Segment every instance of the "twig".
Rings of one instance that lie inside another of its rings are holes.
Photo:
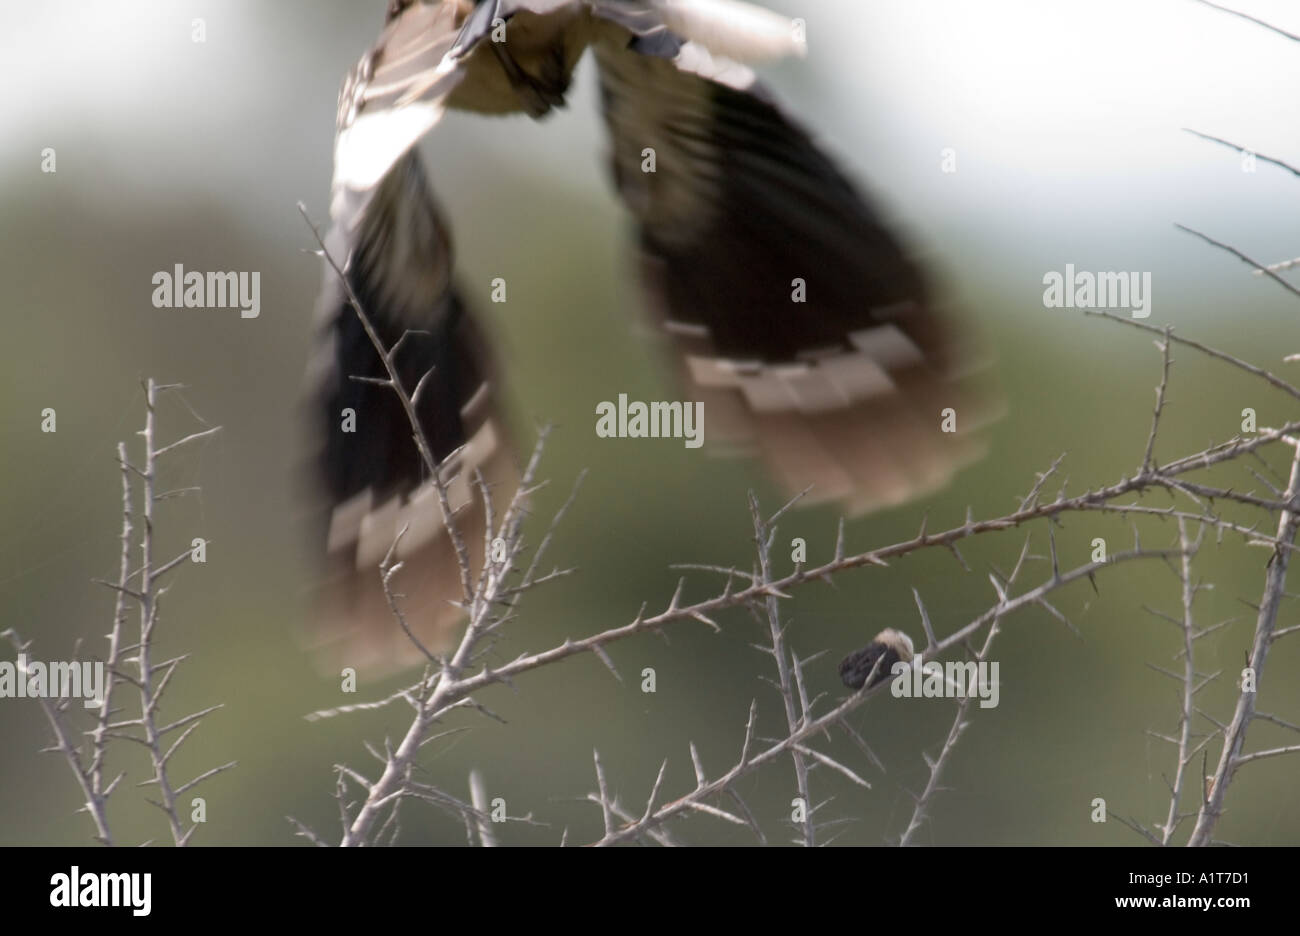
[[[964,692],[958,704],[957,711],[939,755],[932,761],[927,758],[929,773],[926,784],[922,792],[916,799],[913,812],[908,824],[900,839],[899,845],[904,847],[912,844],[916,834],[927,817],[930,804],[939,789],[940,776],[951,755],[969,723],[967,719],[972,693]],[[999,606],[1005,601],[1006,593],[1018,578],[1029,552],[1029,538],[1026,537],[1020,556],[1011,574],[1007,577],[1005,586],[998,585],[997,581],[993,580],[999,595]],[[993,642],[999,632],[1002,614],[995,611],[982,648],[975,657],[977,667],[986,661]],[[931,633],[928,624],[928,615],[924,615],[927,621],[927,632]]]
[[[55,740],[53,749],[62,754],[73,772],[84,799],[83,807],[91,816],[96,828],[96,840],[106,845],[112,845],[112,838],[105,810],[107,796],[117,784],[116,780],[105,790],[96,789],[91,773],[83,765],[81,756],[71,739],[68,727],[64,724],[63,713],[59,706],[43,696],[36,697],[48,721]],[[0,632],[0,636],[8,639],[18,654],[25,654],[30,648],[30,642],[24,642],[16,631],[11,628]]]
[[[1300,42],[1300,36],[1291,33],[1281,29],[1265,21],[1240,11],[1225,7],[1207,0],[1195,0],[1206,6],[1241,18],[1261,26],[1290,40]]]
[[[1213,832],[1223,808],[1224,798],[1240,760],[1245,738],[1256,709],[1258,691],[1246,691],[1243,687],[1236,704],[1232,720],[1224,734],[1224,743],[1218,764],[1213,774],[1211,791],[1198,812],[1196,824],[1188,845],[1212,845]],[[1249,661],[1255,680],[1255,690],[1259,689],[1285,587],[1291,551],[1280,549],[1273,554],[1268,566],[1258,612],[1253,645]],[[1286,497],[1289,507],[1279,515],[1276,539],[1293,544],[1300,525],[1300,444],[1293,455]]]
[[[1182,616],[1180,624],[1183,635],[1183,651],[1182,698],[1175,778],[1171,788],[1170,802],[1165,824],[1160,828],[1162,845],[1168,845],[1181,818],[1179,807],[1185,783],[1187,768],[1194,755],[1191,749],[1191,732],[1196,686],[1196,672],[1194,662],[1194,645],[1196,634],[1193,612],[1193,603],[1196,589],[1192,579],[1191,562],[1201,542],[1201,532],[1194,541],[1189,538],[1186,520],[1178,519],[1179,539],[1183,554],[1180,566]]]
[[[791,669],[776,596],[769,592],[762,602],[772,644],[771,649],[778,672],[778,690],[782,699],[788,732],[795,734],[807,714],[805,710],[802,719],[797,711],[791,677]],[[790,751],[794,766],[798,794],[803,805],[802,843],[809,848],[816,845],[807,764],[803,751],[797,746],[791,746]],[[765,584],[771,581],[770,546],[777,530],[762,521],[756,496],[751,489],[748,498],[759,565],[759,584]]]
[[[1290,172],[1300,177],[1300,169],[1281,160],[1258,153],[1224,139],[1189,128],[1183,128],[1185,132],[1209,141],[1214,142],[1243,153],[1249,152],[1258,160],[1272,164]]]
[[[1180,229],[1199,238],[1212,245],[1232,254],[1256,270],[1272,279],[1293,295],[1300,296],[1300,290],[1272,271],[1267,266],[1256,261],[1230,245],[1216,240],[1203,233],[1181,224],[1174,224]]]
[[[154,669],[150,661],[154,629],[157,619],[158,598],[154,592],[153,543],[156,466],[155,430],[157,386],[151,377],[145,381],[146,420],[143,434],[145,453],[144,465],[141,471],[143,490],[142,500],[143,522],[141,545],[142,565],[140,575],[140,618],[138,643],[135,649],[142,714],[142,724],[153,767],[153,781],[158,785],[162,809],[167,818],[174,842],[177,846],[185,844],[188,838],[176,809],[175,796],[161,748],[161,735],[157,728],[155,715],[160,693],[154,686]]]

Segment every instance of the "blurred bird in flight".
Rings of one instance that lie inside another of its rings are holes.
[[[942,431],[944,409],[961,410],[963,365],[954,331],[936,310],[931,282],[873,208],[755,77],[749,65],[806,52],[803,23],[737,0],[392,0],[382,34],[344,80],[339,102],[327,250],[345,269],[348,284],[387,349],[404,340],[394,363],[408,394],[424,379],[416,409],[474,563],[485,554],[483,507],[469,487],[476,472],[508,492],[517,474],[516,456],[499,418],[500,378],[487,334],[455,287],[451,238],[415,144],[451,109],[542,118],[564,103],[575,66],[589,49],[596,58],[614,187],[634,219],[647,305],[692,400],[705,403],[709,449],[758,453],[783,488],[859,513],[935,491],[980,449],[972,419],[956,433]],[[317,461],[330,506],[325,542],[331,571],[317,603],[321,633],[354,665],[387,665],[412,658],[412,649],[391,618],[376,568],[401,532],[407,615],[432,644],[444,642],[461,613],[459,573],[439,505],[404,410],[392,389],[375,384],[389,375],[328,263],[319,308],[319,349],[309,378],[322,447]]]

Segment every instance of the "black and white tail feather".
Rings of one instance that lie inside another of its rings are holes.
[[[498,383],[486,337],[455,289],[450,238],[414,144],[450,109],[544,116],[563,102],[577,61],[590,46],[598,64],[615,187],[637,223],[645,286],[658,330],[675,355],[690,398],[706,402],[709,448],[760,452],[784,488],[841,503],[852,513],[895,504],[934,490],[981,450],[976,429],[986,413],[966,404],[958,342],[937,311],[929,279],[852,184],[742,64],[804,53],[802,33],[789,19],[737,0],[392,0],[382,36],[349,75],[341,90],[328,248],[346,261],[350,284],[388,347],[412,330],[397,362],[408,390],[433,367],[418,414],[438,460],[454,455],[443,470],[468,536],[483,536],[467,480],[476,468],[492,481],[513,478],[515,461],[497,413]],[[325,538],[331,575],[318,611],[320,629],[353,663],[391,665],[411,659],[384,603],[376,566],[402,528],[408,615],[432,644],[446,638],[457,617],[458,575],[439,509],[400,405],[390,390],[349,378],[384,376],[381,362],[327,268],[314,402],[324,434],[319,465],[331,510]],[[941,410],[959,411],[959,433],[941,432]],[[344,409],[356,412],[355,432],[342,432]],[[654,172],[642,165],[652,151]]]

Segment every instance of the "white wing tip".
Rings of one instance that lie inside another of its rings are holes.
[[[654,0],[665,25],[684,38],[697,42],[716,54],[741,62],[759,62],[791,56],[803,57],[807,55],[806,27],[802,20],[789,18],[743,0]]]
[[[333,188],[337,190],[341,188],[363,191],[373,188],[401,156],[438,122],[444,109],[440,102],[418,102],[395,108],[364,113],[337,135],[335,146]]]

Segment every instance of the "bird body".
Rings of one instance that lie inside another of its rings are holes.
[[[893,628],[886,628],[876,635],[868,646],[852,653],[843,659],[840,665],[840,672],[843,683],[851,689],[860,690],[865,686],[873,687],[894,678],[894,666],[900,662],[911,664],[915,655],[913,642],[908,634]]]
[[[592,34],[591,18],[582,3],[555,2],[549,11],[544,3],[529,4],[540,12],[523,8],[510,17],[503,44],[494,42],[490,35],[493,19],[482,26],[489,31],[486,41],[476,41],[465,57],[465,78],[448,96],[448,105],[453,108],[490,114],[501,114],[522,111],[538,118],[562,103],[576,65],[589,44]],[[488,2],[481,9],[499,14]],[[468,41],[474,36],[462,33],[461,41]]]

